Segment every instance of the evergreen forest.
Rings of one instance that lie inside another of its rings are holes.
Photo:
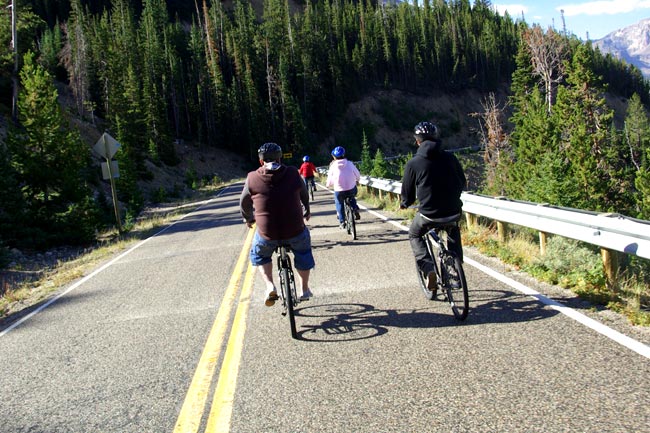
[[[330,131],[348,105],[376,89],[397,89],[418,94],[476,89],[487,97],[480,118],[485,174],[482,193],[650,219],[650,126],[647,109],[650,102],[650,86],[637,69],[600,52],[575,36],[529,24],[519,17],[500,16],[487,0],[427,0],[393,3],[370,0],[267,0],[259,3],[246,1],[82,0],[4,0],[0,9],[0,113],[6,134],[0,138],[0,246],[38,249],[63,244],[85,244],[93,241],[98,230],[112,223],[111,200],[98,190],[99,175],[90,155],[92,143],[85,143],[70,121],[73,116],[109,132],[122,144],[116,157],[119,162],[118,196],[128,214],[136,215],[146,202],[137,182],[150,176],[144,161],[167,167],[178,163],[173,142],[181,140],[234,151],[253,160],[260,144],[269,140],[285,144],[288,151],[309,154]],[[605,96],[626,100],[625,120],[617,122]],[[74,109],[63,109],[58,98],[62,84],[74,97]],[[494,92],[505,86],[509,89],[508,109],[493,99]],[[12,11],[16,15],[17,51],[12,46]]]

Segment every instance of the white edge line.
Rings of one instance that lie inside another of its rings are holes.
[[[589,328],[601,334],[639,354],[650,359],[650,347],[607,326],[575,310],[545,296],[533,289],[491,269],[469,258],[464,257],[464,262],[522,293],[529,296],[571,318]],[[365,206],[359,205],[359,207],[365,210],[369,213],[395,226],[404,231],[408,231],[408,227],[377,212],[369,209]]]
[[[0,332],[0,338],[54,303],[59,299],[77,288],[118,261],[143,245],[153,238],[161,234],[181,221],[186,217],[195,213],[222,195],[222,194],[231,187],[228,186],[219,192],[215,198],[201,202],[202,204],[194,211],[184,215],[180,218],[148,238],[140,242],[128,250],[118,256],[67,288],[66,290],[52,298],[25,316],[15,322]]]

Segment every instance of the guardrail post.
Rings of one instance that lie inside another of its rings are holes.
[[[471,213],[465,212],[466,221],[468,228],[469,229],[473,228],[476,225],[477,219],[476,215]]]
[[[501,222],[502,221],[497,221],[497,228],[499,241],[502,243],[505,243],[507,239],[507,232],[508,228],[507,223]]]
[[[540,231],[539,234],[540,253],[543,257],[546,253],[548,236],[547,233]]]
[[[601,248],[601,255],[603,263],[605,274],[607,281],[607,286],[612,289],[617,289],[618,263],[618,256],[617,252],[605,248]]]

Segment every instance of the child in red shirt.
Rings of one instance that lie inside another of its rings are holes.
[[[311,181],[311,183],[315,191],[316,188],[314,179],[315,177],[316,168],[314,164],[310,161],[310,157],[307,155],[303,157],[303,162],[299,169],[299,172],[305,183],[307,186],[307,182]]]

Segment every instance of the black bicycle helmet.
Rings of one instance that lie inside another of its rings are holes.
[[[415,137],[421,140],[435,140],[439,138],[439,130],[437,126],[432,123],[427,121],[424,121],[417,124],[414,129],[414,133]]]
[[[263,144],[258,150],[258,155],[259,159],[265,162],[277,161],[277,160],[281,159],[282,155],[282,151],[281,147],[277,144],[272,142],[268,142]]]
[[[331,153],[332,156],[339,159],[344,157],[345,155],[345,150],[343,147],[339,146],[338,146],[334,148]]]

